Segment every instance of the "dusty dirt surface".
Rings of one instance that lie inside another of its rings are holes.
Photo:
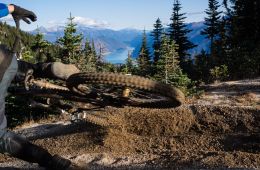
[[[84,121],[73,123],[63,120],[55,123],[35,124],[33,126],[16,129],[17,133],[24,135],[34,143],[47,149],[53,154],[58,154],[73,161],[85,169],[230,169],[260,169],[260,121],[259,98],[259,78],[252,83],[244,82],[243,86],[245,93],[241,91],[241,82],[227,82],[224,88],[221,84],[213,88],[209,88],[214,85],[207,86],[205,95],[196,100],[177,108],[157,109],[127,107],[121,108],[107,107],[101,110],[88,111]],[[19,169],[39,169],[36,164],[29,164],[7,156],[0,155],[0,167],[6,169],[10,169],[14,168]],[[234,98],[240,95],[250,94],[255,97],[251,102],[246,99],[246,102],[237,102]],[[214,100],[221,100],[218,95],[229,95],[233,89],[232,97],[222,102],[217,102]],[[246,84],[250,85],[250,88],[245,88]],[[233,83],[231,91],[229,84]],[[225,87],[228,93],[223,93]],[[222,91],[216,95],[216,91]],[[214,95],[215,99],[210,98]]]
[[[199,97],[196,101],[192,101],[192,103],[195,103],[205,105],[218,105],[239,106],[249,106],[258,107],[260,110],[260,78],[256,79],[248,80],[234,81],[233,81],[217,83],[212,84],[203,86],[203,90],[205,90],[205,93]]]

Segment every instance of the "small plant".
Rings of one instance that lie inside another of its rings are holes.
[[[31,52],[28,50],[26,50],[22,52],[22,60],[27,62],[34,63],[35,63],[35,59]]]
[[[215,82],[227,80],[227,79],[229,76],[228,71],[228,67],[225,65],[220,65],[222,66],[217,66],[212,69],[210,69],[210,74],[213,81]]]

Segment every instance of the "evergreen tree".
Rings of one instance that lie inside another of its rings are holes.
[[[260,2],[259,0],[255,0],[254,2],[255,6],[254,11],[255,11],[255,15],[254,19],[255,23],[255,37],[258,42],[260,39],[260,22],[259,24],[260,18]]]
[[[91,49],[93,57],[95,62],[97,62],[97,54],[94,41],[92,38],[91,45]]]
[[[130,51],[128,51],[128,56],[126,60],[126,63],[125,63],[122,71],[127,74],[133,74],[135,70],[135,67],[133,61],[132,55]]]
[[[0,22],[0,44],[4,44],[5,45],[10,49],[12,48],[15,40],[16,34],[16,28],[9,25],[4,22],[5,23]],[[32,50],[28,48],[32,46],[32,42],[36,41],[35,40],[35,36],[32,35],[26,32],[20,30],[21,40],[21,46],[22,48],[26,48],[26,50],[30,50],[30,51]]]
[[[202,50],[200,54],[196,56],[195,57],[195,66],[196,72],[195,70],[196,74],[196,75],[195,79],[199,81],[205,82],[209,82],[210,78],[210,73],[209,75],[211,66],[210,63],[210,58],[208,54],[207,54],[205,50]]]
[[[220,27],[219,38],[216,40],[214,45],[216,48],[215,47],[216,54],[218,57],[217,62],[219,63],[215,63],[215,66],[218,65],[218,66],[225,65],[229,68],[232,66],[234,61],[233,61],[231,53],[232,51],[232,47],[233,41],[232,43],[233,27],[233,22],[234,10],[233,9],[235,0],[223,0],[223,4],[224,8],[223,15],[220,21]],[[212,68],[214,67],[212,64]]]
[[[91,45],[88,39],[86,39],[84,51],[84,55],[85,63],[84,70],[87,71],[96,71],[96,52],[94,51],[93,50]]]
[[[189,68],[187,68],[187,59],[189,58],[189,54],[188,51],[196,46],[191,42],[188,39],[187,34],[192,30],[187,29],[185,24],[184,21],[187,18],[183,15],[185,15],[185,13],[180,13],[181,8],[182,8],[180,3],[179,0],[174,0],[172,17],[170,18],[171,22],[169,26],[169,31],[170,39],[176,43],[179,47],[177,51],[179,56],[180,64],[181,68],[187,73]]]
[[[158,61],[160,56],[160,52],[161,38],[163,31],[163,27],[160,19],[158,18],[156,21],[155,25],[154,23],[154,28],[152,32],[151,33],[152,37],[153,35],[153,46],[154,54],[153,61],[154,65],[156,65]]]
[[[147,39],[145,30],[144,29],[143,35],[141,48],[139,52],[139,55],[137,60],[139,72],[139,75],[146,76],[152,75],[151,74],[151,67],[150,54],[149,50],[147,46]]]
[[[41,34],[39,29],[37,29],[37,34],[35,36],[35,40],[32,45],[32,47],[31,47],[33,51],[36,51],[36,62],[44,62],[47,58],[47,53],[45,53],[45,52],[50,45],[50,43],[48,43],[45,39],[44,41],[44,37],[42,33]],[[45,56],[46,59],[44,59],[44,54]]]
[[[161,81],[162,81],[168,84],[169,82],[169,78],[171,74],[175,74],[180,68],[178,59],[178,55],[177,51],[178,47],[174,42],[175,41],[171,41],[164,35],[163,34],[162,41],[160,51],[161,51],[161,55],[158,61],[158,63],[156,67],[157,73],[156,77]]]
[[[93,55],[95,55],[96,58],[96,52],[94,40],[92,38],[91,47]]]
[[[58,39],[58,44],[60,44],[62,48],[62,55],[61,53],[62,59],[61,57],[62,62],[66,63],[70,63],[77,64],[79,59],[81,48],[81,44],[83,37],[81,34],[77,35],[74,34],[77,32],[76,28],[76,24],[73,23],[74,16],[73,18],[71,15],[71,13],[69,19],[68,17],[69,22],[65,28],[64,32],[64,36]]]
[[[205,11],[208,16],[209,17],[205,18],[205,23],[206,27],[201,33],[201,34],[206,36],[206,38],[210,39],[210,49],[212,60],[214,64],[214,65],[218,65],[217,56],[217,48],[216,41],[219,40],[220,33],[221,19],[221,12],[218,11],[218,10],[220,6],[217,0],[209,0],[208,9]]]
[[[89,40],[86,38],[84,50],[84,54],[87,56],[91,55],[92,53],[92,48]]]
[[[107,68],[103,67],[105,66],[104,59],[105,54],[106,50],[106,49],[100,42],[98,45],[98,54],[96,56],[96,65],[97,71],[105,71],[103,70]]]
[[[183,74],[183,72],[179,64],[179,60],[178,51],[177,53],[178,46],[165,35],[164,34],[162,38],[161,51],[161,55],[157,65],[157,73],[155,77],[158,80],[165,82],[166,84],[170,84],[181,88],[186,92],[189,85],[191,84],[191,80],[188,78],[186,74]]]
[[[47,51],[46,58],[46,62],[50,62],[61,61],[60,54],[62,50],[61,51],[61,47],[57,44],[51,44],[46,51]]]
[[[214,43],[214,47],[215,54],[217,58],[215,58],[215,60],[214,64],[217,65],[221,65],[225,64],[228,65],[228,63],[233,62],[229,60],[230,44],[230,23],[229,18],[226,18],[226,16],[223,16],[221,22],[220,21],[219,33],[219,37]]]
[[[259,0],[243,1],[245,0],[235,0],[233,7],[233,11],[231,27],[231,40],[230,38],[231,46],[231,50],[229,58],[232,62],[227,65],[232,77],[238,79],[251,77],[255,76],[259,76],[260,72],[260,65],[258,51],[260,41],[259,18],[260,3]]]

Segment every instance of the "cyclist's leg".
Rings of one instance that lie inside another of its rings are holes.
[[[0,128],[5,128],[7,124],[6,122],[5,111],[5,98],[7,95],[7,88],[10,86],[11,82],[15,75],[17,71],[18,66],[17,65],[17,61],[15,56],[13,56],[12,60],[9,66],[6,70],[0,83],[0,116]]]
[[[78,68],[75,65],[71,64],[64,64],[60,62],[52,62],[50,63],[39,63],[37,64],[37,68],[36,73],[38,77],[43,77],[52,78],[56,79],[67,80],[69,76],[73,74],[78,73],[80,72]]]
[[[61,157],[57,155],[52,156],[48,151],[38,146],[31,143],[24,138],[12,132],[3,129],[1,130],[0,131],[0,153],[5,153],[10,154],[8,155],[24,160],[33,163],[38,163],[40,166],[56,170],[65,169],[69,167],[71,163],[70,161]]]
[[[0,153],[6,153],[17,158],[19,158],[26,161],[37,163],[41,166],[42,166],[53,169],[64,169],[70,166],[71,162],[70,161],[60,157],[56,155],[54,156],[51,155],[45,150],[44,149],[32,144],[24,138],[21,137],[9,131],[5,130],[7,124],[5,114],[5,98],[7,95],[7,89],[15,75],[17,71],[17,61],[15,56],[13,56],[12,62],[5,72],[3,77],[0,83]]]

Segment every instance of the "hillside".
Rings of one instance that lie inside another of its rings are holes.
[[[16,33],[15,32],[15,27],[13,27],[5,23],[0,22],[0,44],[4,44],[5,45],[9,48],[11,48],[13,45]],[[34,40],[35,37],[29,33],[22,31],[20,31],[21,36],[22,40],[22,43],[26,46],[30,46]]]

